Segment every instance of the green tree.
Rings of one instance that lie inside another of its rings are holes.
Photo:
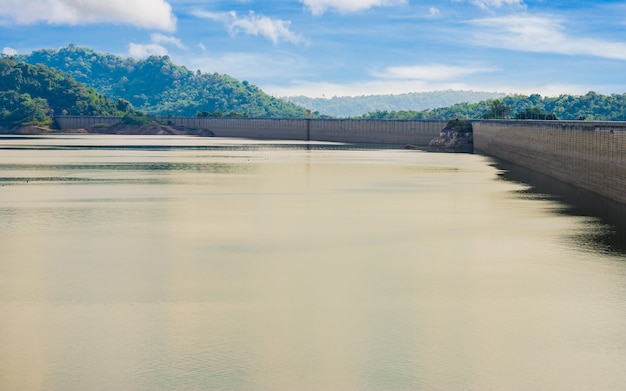
[[[131,111],[132,106],[130,102],[125,99],[121,98],[119,99],[118,99],[116,107],[118,110],[123,112],[127,112]]]
[[[15,91],[2,91],[0,94],[0,124],[13,126],[21,124],[36,123],[46,123],[50,122],[46,114],[48,111],[48,102],[42,98],[33,98],[27,93],[21,94]]]
[[[528,108],[523,111],[519,112],[515,114],[514,119],[521,119],[548,120],[557,120],[556,114],[552,113],[549,114],[535,107],[531,107],[533,108]]]
[[[131,110],[130,106],[116,102],[77,82],[70,76],[62,74],[41,64],[35,65],[26,64],[10,57],[1,57],[0,62],[0,100],[2,104],[0,123],[11,125],[34,122],[50,122],[47,113],[62,112],[68,112],[81,115],[122,115],[126,112]]]
[[[510,107],[503,101],[499,99],[489,100],[487,102],[489,106],[489,110],[481,117],[484,119],[501,119],[508,118],[510,111]]]

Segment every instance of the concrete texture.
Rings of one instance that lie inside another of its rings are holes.
[[[250,119],[232,118],[156,117],[161,123],[193,129],[208,129],[217,137],[229,137],[272,140],[328,141],[333,142],[387,144],[403,145],[410,144],[421,146],[427,146],[430,140],[436,137],[446,125],[448,121],[396,121],[374,120],[333,120],[301,119]],[[104,124],[113,124],[119,122],[120,117],[95,117],[62,116],[55,118],[61,129],[70,129],[87,128]]]
[[[620,122],[547,121],[490,121],[473,121],[474,145],[475,151],[489,156],[493,156],[536,171],[573,185],[593,192],[618,202],[626,204],[626,123]]]

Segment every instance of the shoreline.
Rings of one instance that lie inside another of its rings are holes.
[[[86,128],[57,130],[49,126],[31,125],[18,126],[11,128],[0,127],[0,135],[34,135],[57,134],[90,134],[135,135],[184,135],[204,137],[213,137],[214,133],[207,129],[194,129],[153,123],[155,124],[137,125],[125,125],[119,124]]]

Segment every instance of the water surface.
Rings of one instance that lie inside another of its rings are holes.
[[[620,226],[588,213],[563,213],[576,209],[561,197],[539,196],[528,184],[507,178],[508,172],[488,157],[464,154],[437,154],[406,150],[354,148],[337,144],[274,142],[182,137],[80,136],[0,137],[0,390],[620,390],[626,382],[626,255],[614,241]]]

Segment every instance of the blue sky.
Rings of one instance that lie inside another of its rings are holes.
[[[266,1],[248,0],[228,1],[172,0],[0,0],[0,48],[5,54],[25,53],[44,48],[61,48],[71,43],[126,57],[145,57],[151,54],[169,55],[174,62],[195,70],[223,73],[248,81],[276,96],[302,95],[320,97],[390,94],[455,89],[546,95],[583,94],[591,90],[606,94],[626,92],[626,1],[424,0],[288,0]]]

